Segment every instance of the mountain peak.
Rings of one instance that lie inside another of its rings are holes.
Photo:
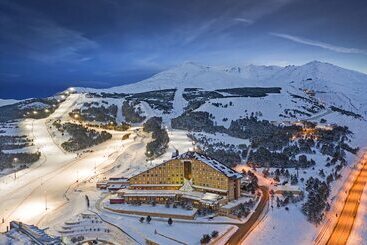
[[[323,64],[327,64],[327,63],[319,61],[320,60],[315,60],[311,61],[305,64],[306,65],[316,65]]]
[[[177,66],[179,68],[187,68],[204,69],[208,69],[211,67],[209,66],[192,61],[187,61],[183,63],[182,64]]]
[[[327,62],[317,61],[319,60],[314,60],[312,61],[307,63],[302,66],[307,66],[318,67],[323,66],[336,67],[341,68],[339,67]]]

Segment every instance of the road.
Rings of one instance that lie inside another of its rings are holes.
[[[327,242],[328,245],[342,245],[346,244],[349,236],[352,230],[354,224],[358,209],[363,190],[367,182],[367,155],[366,153],[362,159],[361,158],[362,163],[362,167],[357,177],[351,187],[349,191],[345,202],[342,211],[338,217],[337,225],[335,226],[331,235]]]
[[[268,202],[269,198],[269,192],[267,187],[261,186],[260,188],[263,194],[261,199],[260,202],[256,208],[254,212],[246,223],[237,225],[239,229],[233,234],[226,244],[229,245],[237,245],[242,243],[245,239],[250,231],[259,219],[262,213]]]
[[[94,151],[79,157],[75,154],[62,151],[51,136],[46,122],[51,119],[54,120],[62,117],[68,114],[79,98],[80,95],[75,94],[70,96],[60,106],[49,118],[36,120],[30,119],[25,120],[20,127],[24,128],[24,134],[31,135],[33,134],[35,146],[41,151],[42,156],[40,161],[32,165],[27,169],[18,172],[16,180],[12,175],[5,176],[0,178],[0,219],[4,218],[4,223],[0,224],[0,231],[5,231],[8,224],[11,220],[17,220],[25,223],[36,224],[43,226],[48,226],[48,224],[55,216],[69,217],[85,208],[84,201],[80,204],[71,200],[73,204],[65,197],[65,193],[75,182],[84,180],[94,176],[96,172],[114,164],[116,159],[124,152],[129,145],[136,144],[132,139],[122,141],[121,138],[127,132],[118,132],[114,133],[112,139],[105,142],[93,148]]]

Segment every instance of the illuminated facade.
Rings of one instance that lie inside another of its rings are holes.
[[[174,158],[132,177],[129,180],[130,185],[129,189],[132,190],[190,190],[197,192],[210,193],[214,193],[225,197],[229,201],[240,198],[240,181],[242,175],[216,160],[203,154],[195,152],[187,152]]]

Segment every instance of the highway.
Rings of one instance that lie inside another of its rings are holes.
[[[332,233],[327,242],[328,245],[343,245],[347,243],[348,239],[353,227],[357,213],[360,201],[363,191],[365,185],[367,181],[367,164],[366,166],[367,159],[367,155],[366,153],[362,159],[361,158],[362,163],[362,167],[357,177],[353,183],[349,191],[341,213],[338,216],[338,220],[334,228]]]

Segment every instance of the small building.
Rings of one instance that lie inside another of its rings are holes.
[[[241,206],[239,205],[245,204],[250,201],[254,201],[253,202],[258,198],[256,195],[254,195],[248,194],[250,195],[245,195],[238,199],[220,207],[217,214],[227,216],[233,218],[238,218],[232,214],[233,210],[237,209]]]
[[[108,179],[107,184],[110,185],[114,184],[127,185],[129,184],[128,178],[120,177],[112,177]]]
[[[103,190],[107,189],[107,182],[105,181],[101,181],[103,182],[97,182],[96,185],[97,188]]]
[[[107,190],[106,189],[111,192],[115,192],[121,189],[127,188],[129,185],[129,181],[127,178],[121,177],[112,177],[107,180],[104,180],[96,183],[96,187],[99,189],[103,190]]]
[[[115,192],[119,190],[127,188],[126,187],[126,185],[122,184],[110,184],[112,185],[107,185],[107,188],[109,192]]]
[[[291,193],[295,195],[299,195],[303,192],[302,191],[298,185],[294,185],[287,184],[283,185],[278,185],[272,188],[275,194],[280,194]]]

